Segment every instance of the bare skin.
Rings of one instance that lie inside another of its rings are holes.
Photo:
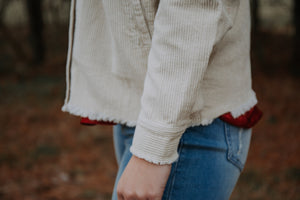
[[[117,189],[118,199],[121,200],[161,200],[164,190],[166,184],[171,170],[171,165],[157,165],[146,161],[135,156],[132,156],[119,181]]]

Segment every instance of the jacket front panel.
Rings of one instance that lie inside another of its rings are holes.
[[[74,7],[71,11],[74,15],[70,28],[70,41],[67,77],[68,84],[66,101],[63,110],[94,120],[106,120],[137,127],[132,149],[133,154],[155,163],[169,163],[174,161],[177,156],[176,151],[179,139],[186,128],[190,126],[208,124],[221,115],[229,111],[236,117],[242,114],[257,103],[255,94],[251,87],[250,52],[250,9],[248,0],[205,0],[201,1],[189,0],[130,0],[126,1],[118,0],[72,0]]]

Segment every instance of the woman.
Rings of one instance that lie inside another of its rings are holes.
[[[260,117],[260,113],[255,106],[257,99],[251,87],[251,77],[249,51],[250,47],[250,24],[249,1],[231,0],[88,0],[72,0],[69,48],[67,68],[67,92],[63,110],[87,119],[118,124],[114,128],[114,136],[119,170],[112,199],[228,199],[245,164],[251,135],[251,128]]]

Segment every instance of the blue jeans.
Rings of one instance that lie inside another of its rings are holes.
[[[172,164],[171,172],[164,191],[163,200],[225,200],[229,199],[240,174],[244,167],[248,152],[251,136],[251,129],[245,129],[233,126],[217,118],[209,126],[197,126],[188,128],[181,137],[178,149],[179,159]],[[132,155],[129,150],[132,140],[135,128],[117,124],[114,128],[114,139],[115,151],[119,167],[112,198],[113,200],[117,200],[116,187],[118,182],[126,166]]]

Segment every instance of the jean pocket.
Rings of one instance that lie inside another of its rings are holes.
[[[234,165],[241,171],[243,170],[247,157],[250,144],[251,136],[252,129],[246,129],[234,126],[224,122],[225,124],[225,133],[226,141],[228,148],[227,153],[227,157],[228,161],[232,163]]]

